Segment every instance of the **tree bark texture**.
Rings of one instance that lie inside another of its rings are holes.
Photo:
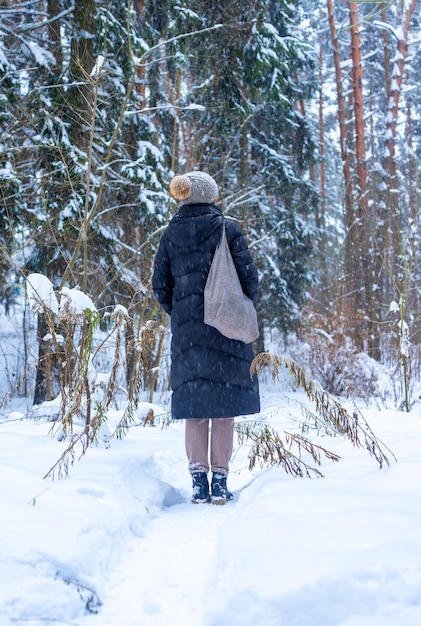
[[[92,88],[88,78],[94,66],[95,7],[95,0],[76,0],[74,5],[73,20],[73,29],[71,45],[69,71],[72,82],[68,96],[69,113],[71,120],[71,126],[70,130],[72,138],[81,149],[86,149],[89,138],[89,132],[91,117]]]

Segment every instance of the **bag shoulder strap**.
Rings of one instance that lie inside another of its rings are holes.
[[[226,218],[222,217],[222,225],[221,236],[219,241],[217,245],[217,249],[220,247],[223,242],[225,236],[226,239],[226,234],[225,219]]]

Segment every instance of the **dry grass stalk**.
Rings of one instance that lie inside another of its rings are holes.
[[[334,398],[321,388],[319,384],[311,378],[297,362],[287,356],[267,353],[259,353],[252,362],[251,373],[260,373],[266,367],[270,367],[273,380],[279,379],[280,370],[286,368],[294,378],[299,387],[305,391],[307,396],[315,405],[315,413],[303,406],[303,414],[307,420],[313,422],[317,428],[323,428],[328,435],[341,435],[349,439],[354,446],[366,448],[371,456],[375,458],[382,468],[383,464],[391,465],[385,450],[396,460],[393,454],[374,434],[363,416],[356,413],[352,415]]]
[[[143,423],[144,428],[146,425],[153,426],[155,425],[155,417],[154,412],[152,408],[151,407],[148,411]]]
[[[321,471],[309,465],[302,457],[302,451],[309,453],[313,461],[317,466],[321,465],[322,454],[332,461],[337,461],[341,457],[314,444],[302,436],[285,433],[285,443],[275,430],[266,424],[257,421],[252,423],[240,423],[236,425],[240,446],[249,441],[253,442],[249,455],[249,469],[252,470],[257,464],[262,467],[277,465],[282,467],[286,473],[295,477],[323,477]],[[292,450],[292,446],[296,446],[296,454]]]
[[[144,376],[144,388],[153,391],[153,387],[156,383],[157,363],[160,359],[162,347],[162,343],[165,332],[165,328],[159,321],[153,320],[148,320],[140,330],[138,340],[135,345],[135,349],[139,356],[142,365]]]
[[[159,322],[150,320],[140,329],[139,335],[135,345],[135,352],[137,356],[134,362],[132,373],[132,379],[130,387],[129,400],[126,408],[120,421],[112,435],[120,439],[126,436],[131,424],[134,423],[142,389],[150,382],[153,370],[156,364],[156,346],[160,346],[160,340],[161,336],[164,332],[164,328]]]
[[[69,444],[60,457],[45,476],[62,478],[68,475],[69,467],[73,464],[76,457],[76,450],[79,449],[79,459],[83,456],[91,444],[98,442],[107,418],[107,411],[115,395],[116,381],[121,359],[121,338],[125,317],[120,311],[110,317],[114,323],[112,330],[100,345],[93,351],[93,337],[99,323],[99,315],[88,310],[81,314],[76,314],[65,308],[57,323],[59,334],[53,322],[49,317],[49,327],[58,360],[61,392],[61,421],[60,426],[62,439],[70,437]],[[92,374],[92,362],[98,354],[110,341],[114,334],[116,338],[113,350],[113,361],[107,382],[101,384],[103,391],[103,398],[99,400],[95,398],[94,382],[90,378]],[[75,421],[78,417],[84,424],[83,431],[76,434],[73,433]],[[104,444],[108,444],[108,436],[104,435]]]
[[[45,475],[44,479],[50,478],[54,479],[56,476],[60,479],[67,477],[69,472],[69,466],[73,466],[76,454],[75,450],[77,443],[82,442],[82,450],[87,450],[87,446],[83,445],[83,441],[86,437],[85,431],[77,435],[72,435],[70,438],[70,443],[59,458]],[[83,452],[81,456],[85,453]]]

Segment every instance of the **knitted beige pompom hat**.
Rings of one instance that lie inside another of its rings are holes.
[[[171,180],[169,189],[171,196],[181,204],[192,204],[205,203],[212,204],[217,200],[218,194],[218,188],[214,179],[206,173],[201,171],[194,171],[181,175],[177,175]]]

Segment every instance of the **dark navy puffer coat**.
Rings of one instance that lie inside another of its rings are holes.
[[[253,355],[252,345],[226,338],[214,328],[204,323],[204,288],[213,256],[222,234],[223,215],[219,208],[210,204],[182,205],[176,216],[172,219],[162,237],[155,261],[153,280],[153,290],[156,298],[171,317],[172,340],[171,357],[172,415],[174,419],[232,417],[260,412],[260,405],[258,382],[256,376],[251,379],[249,370]],[[231,251],[244,292],[256,303],[258,287],[257,271],[240,228],[234,222],[226,221],[226,232]]]

